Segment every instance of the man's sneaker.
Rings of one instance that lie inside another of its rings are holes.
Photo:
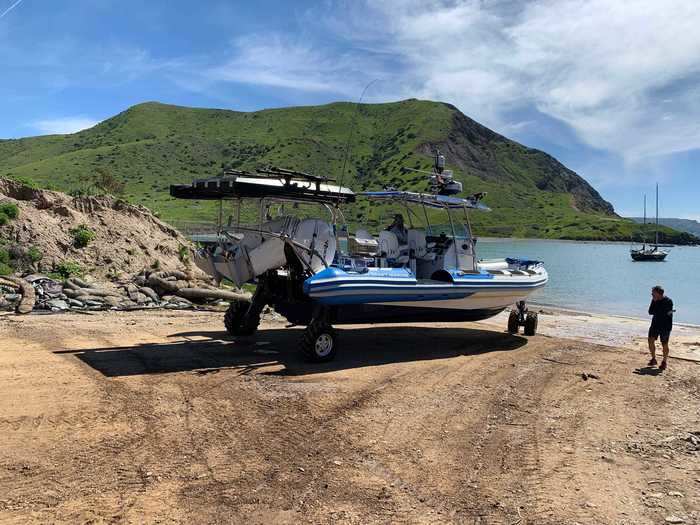
[[[667,363],[665,359],[663,359],[659,367],[659,370],[665,370],[667,367]]]
[[[657,364],[657,360],[654,358],[653,358],[648,362],[647,366],[651,367],[652,366],[656,366]]]

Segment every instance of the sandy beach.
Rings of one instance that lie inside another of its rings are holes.
[[[675,359],[664,374],[643,367],[648,357],[638,348],[644,336],[644,322],[599,316],[544,313],[541,320],[542,335],[530,338],[504,333],[502,319],[476,323],[413,326],[353,326],[340,329],[344,349],[334,362],[313,366],[299,360],[294,349],[300,330],[285,330],[282,322],[266,319],[255,337],[233,340],[222,330],[220,313],[153,311],[148,312],[13,316],[0,316],[0,434],[4,437],[0,459],[0,523],[473,523],[620,524],[697,523],[700,518],[700,382],[697,362]],[[700,342],[700,329],[684,328],[678,334]]]

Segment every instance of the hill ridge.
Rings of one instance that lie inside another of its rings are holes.
[[[433,149],[439,147],[467,192],[488,191],[487,202],[495,212],[474,218],[477,233],[489,235],[554,238],[627,240],[639,230],[635,222],[616,216],[613,208],[588,182],[547,153],[522,145],[486,127],[446,103],[414,99],[377,104],[360,104],[342,101],[316,106],[300,106],[244,112],[227,109],[191,108],[154,101],[137,104],[87,130],[68,135],[53,135],[0,141],[0,176],[27,179],[65,191],[84,191],[97,171],[110,173],[125,185],[124,197],[131,202],[146,205],[169,221],[200,221],[215,217],[212,204],[176,201],[168,197],[168,184],[188,182],[193,178],[217,176],[223,168],[253,169],[265,165],[275,165],[340,177],[349,129],[353,122],[352,152],[344,179],[354,190],[379,189],[390,185],[423,192],[427,187],[426,177],[413,173],[402,173],[401,168],[431,169]],[[367,221],[370,226],[381,224],[386,208],[359,203],[348,211],[350,222]]]

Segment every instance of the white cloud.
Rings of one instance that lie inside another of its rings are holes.
[[[510,109],[532,107],[571,126],[582,140],[593,147],[618,152],[631,162],[646,156],[671,153],[700,147],[700,92],[695,81],[700,78],[700,3],[671,0],[662,3],[655,0],[630,0],[615,2],[604,0],[542,0],[525,4],[471,1],[418,3],[394,0],[367,9],[385,19],[386,35],[381,44],[403,57],[410,66],[406,72],[424,97],[450,101],[469,114],[497,128],[506,129],[505,115]]]
[[[334,53],[319,49],[304,41],[279,35],[250,35],[233,42],[232,56],[223,63],[207,69],[202,74],[207,81],[238,83],[316,93],[330,93],[338,95],[356,97],[361,80],[370,74],[385,74],[367,55],[359,56],[352,53]]]
[[[91,118],[80,116],[68,117],[40,120],[31,124],[31,127],[37,130],[42,134],[68,134],[77,132],[97,125],[99,121]]]

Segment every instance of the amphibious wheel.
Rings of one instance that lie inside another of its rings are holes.
[[[314,362],[323,362],[330,361],[335,357],[337,349],[337,333],[330,324],[324,322],[312,321],[303,332],[299,345],[299,349],[301,354],[306,360]]]
[[[519,316],[517,310],[512,310],[508,318],[507,331],[511,334],[517,334],[519,329]]]
[[[256,331],[260,321],[260,315],[252,312],[250,307],[251,303],[249,301],[235,300],[230,302],[230,304],[224,316],[224,324],[229,334],[237,336],[242,336],[251,335]]]
[[[526,317],[525,324],[524,332],[526,336],[533,336],[536,334],[538,323],[538,313],[529,312]]]

